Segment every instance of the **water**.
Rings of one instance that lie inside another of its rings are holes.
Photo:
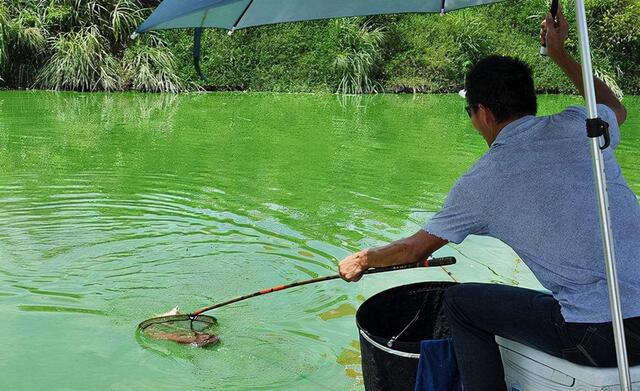
[[[134,333],[137,322],[178,305],[186,311],[282,283],[335,273],[338,260],[359,248],[381,244],[415,232],[442,203],[451,184],[487,149],[484,140],[472,130],[458,95],[381,96],[340,99],[332,95],[226,94],[157,95],[0,92],[0,389],[7,390],[213,390],[284,389],[309,390],[357,390],[362,388],[354,313],[359,303],[375,292],[398,284],[424,280],[490,281],[538,288],[538,284],[515,254],[496,240],[472,237],[461,245],[447,245],[437,254],[457,256],[458,264],[444,270],[439,268],[364,277],[357,285],[336,281],[302,287],[246,301],[216,311],[222,344],[207,350],[142,340]],[[632,189],[640,195],[640,97],[628,97],[625,102],[631,111],[617,155]],[[580,99],[566,96],[541,96],[541,115],[553,112]]]

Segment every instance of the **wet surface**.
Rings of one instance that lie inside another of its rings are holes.
[[[357,285],[334,281],[301,287],[245,301],[214,311],[220,343],[203,350],[166,341],[151,344],[135,335],[138,322],[179,305],[186,311],[272,286],[335,273],[338,260],[361,247],[378,245],[416,232],[441,205],[450,186],[487,149],[483,139],[473,131],[458,95],[386,96],[340,99],[332,95],[257,94],[213,94],[169,95],[0,92],[0,316],[0,346],[0,390],[82,390],[87,389],[138,390],[357,389],[362,388],[354,313],[364,298],[394,285],[426,280],[489,281],[535,288],[539,285],[516,254],[496,240],[472,236],[460,246],[448,245],[437,254],[457,256],[458,264],[449,267],[388,273],[364,278]],[[630,113],[617,155],[631,189],[640,194],[640,108],[640,98],[626,98]],[[576,97],[541,96],[542,115],[579,101]]]

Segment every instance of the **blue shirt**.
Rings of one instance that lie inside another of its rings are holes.
[[[424,228],[427,232],[454,243],[460,243],[470,234],[492,236],[509,245],[523,260],[542,284],[559,301],[564,319],[569,322],[605,322],[611,319],[592,163],[585,125],[586,109],[580,106],[571,106],[560,113],[545,117],[526,116],[513,121],[502,129],[486,154],[464,175],[456,182],[447,197],[442,210],[432,217]],[[603,151],[621,299],[623,318],[640,316],[640,204],[623,177],[614,152],[620,141],[620,132],[615,115],[607,106],[598,105],[599,116],[609,124],[612,146]]]

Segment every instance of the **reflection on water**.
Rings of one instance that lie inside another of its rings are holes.
[[[343,348],[337,359],[338,364],[344,367],[346,376],[355,379],[357,385],[363,385],[364,382],[361,367],[360,346],[359,341],[353,340],[350,345]]]
[[[494,282],[534,287],[538,284],[515,254],[498,241],[473,236],[462,245],[447,245],[439,255],[456,255],[459,264],[445,268],[388,273],[364,278],[360,283],[326,282],[267,295],[215,310],[222,344],[212,350],[143,342],[133,334],[137,322],[178,305],[186,311],[282,283],[332,274],[339,259],[362,247],[380,244],[415,232],[441,205],[451,184],[487,149],[482,139],[471,128],[458,95],[336,97],[331,95],[249,94],[240,93],[171,95],[0,92],[0,314],[0,344],[13,347],[18,337],[21,349],[8,349],[0,358],[0,388],[16,390],[51,389],[86,389],[88,377],[94,389],[278,389],[341,390],[362,388],[354,311],[367,296],[394,285],[427,279]],[[618,153],[623,171],[635,193],[640,193],[640,175],[635,168],[640,158],[640,122],[633,119],[639,99],[625,98],[631,112]],[[542,97],[541,110],[547,114],[577,100],[573,97]]]

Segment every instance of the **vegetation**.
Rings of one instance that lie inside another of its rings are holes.
[[[465,72],[476,60],[489,54],[500,54],[520,57],[532,66],[538,88],[544,91],[570,93],[574,88],[559,70],[538,54],[538,24],[548,9],[548,0],[507,1],[503,3],[451,12],[444,15],[406,14],[276,25],[237,31],[230,37],[223,31],[209,29],[203,34],[201,67],[208,80],[202,82],[195,73],[192,62],[192,30],[175,30],[144,34],[133,42],[128,36],[159,1],[146,0],[0,0],[0,85],[12,88],[33,88],[68,89],[88,91],[133,89],[144,91],[180,91],[193,88],[356,93],[387,91],[455,91],[463,85]],[[636,0],[586,0],[595,72],[619,93],[640,94],[640,3]],[[565,0],[563,4],[570,23],[574,25],[574,0]],[[577,37],[574,29],[567,45],[577,55]]]
[[[185,86],[177,72],[172,53],[156,35],[149,35],[136,42],[131,42],[129,36],[150,11],[135,0],[0,0],[0,76],[9,87],[35,87],[59,90],[66,89],[84,91],[106,90],[111,91],[133,88],[145,91],[184,91]]]
[[[356,19],[344,19],[337,21],[340,32],[339,48],[341,49],[334,61],[334,69],[339,80],[337,91],[344,94],[356,94],[378,92],[378,85],[372,78],[373,73],[379,67],[382,56],[380,45],[384,38],[383,28],[379,27],[373,27],[367,22],[361,23]]]

